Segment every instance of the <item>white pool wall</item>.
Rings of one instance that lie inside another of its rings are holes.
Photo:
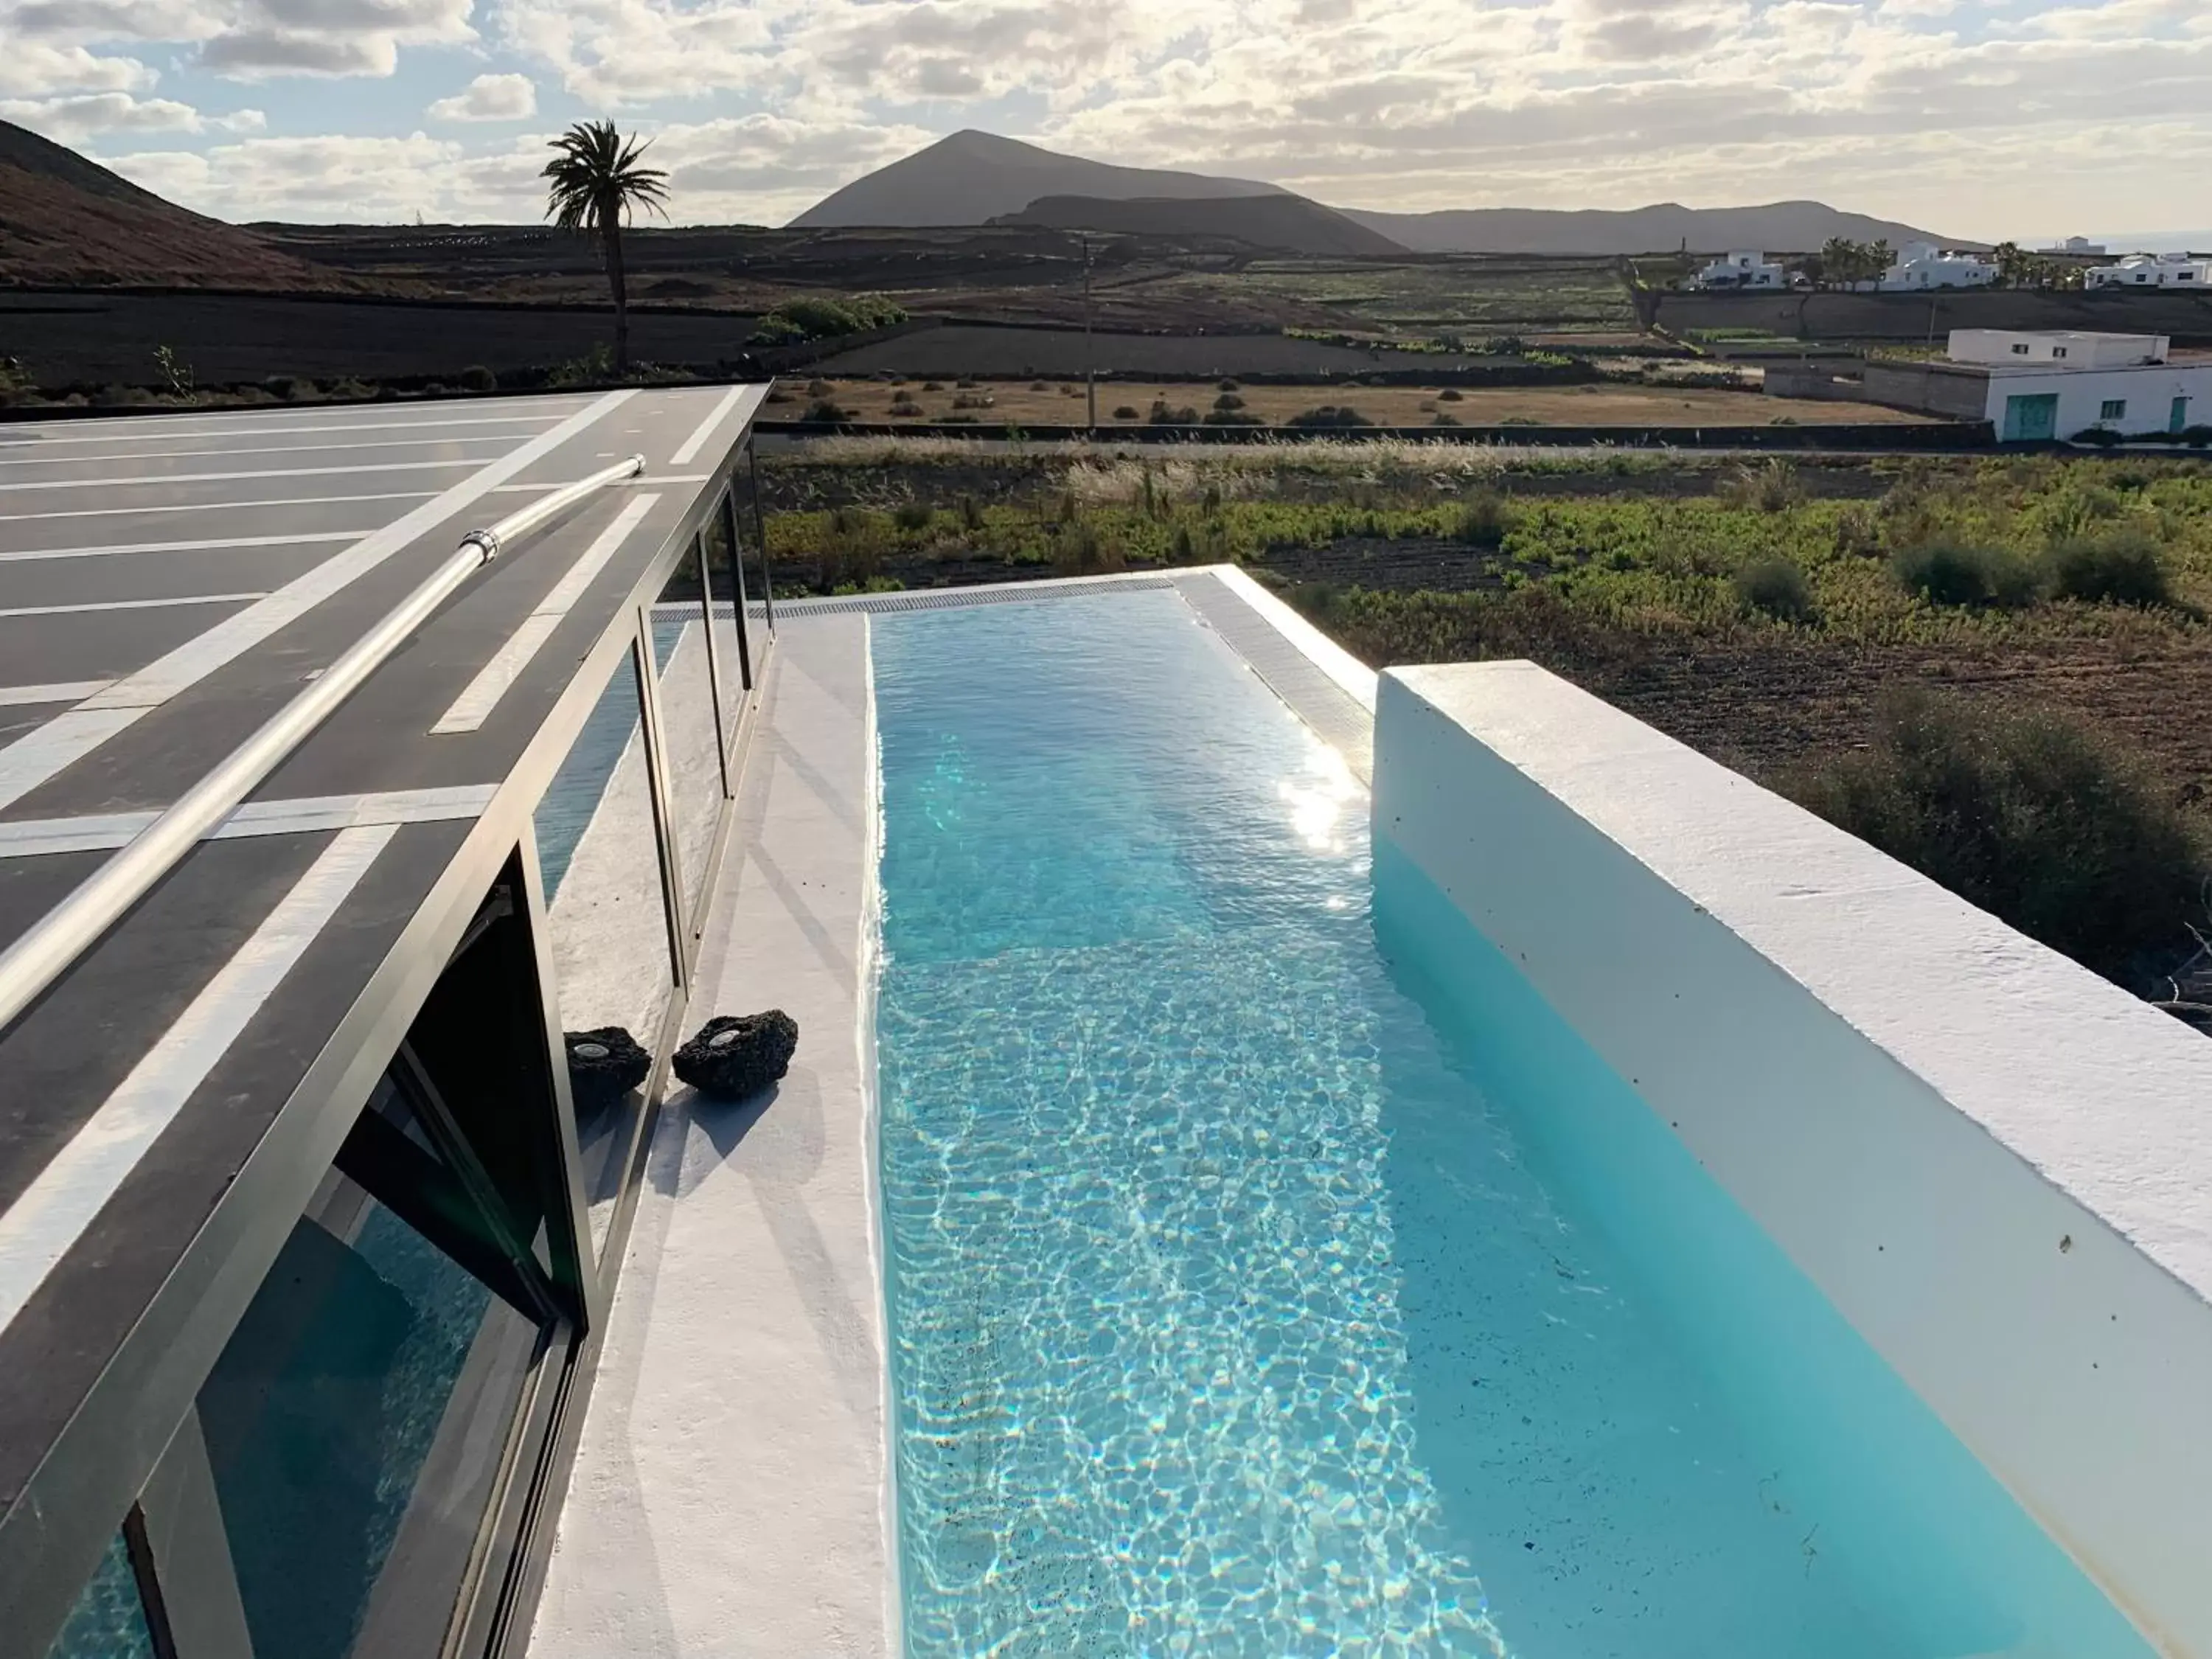
[[[1567,1020],[1871,1346],[2161,1651],[2212,1654],[2212,1042],[1819,819],[1529,663],[1494,663],[1387,671],[1376,705],[1374,825]]]

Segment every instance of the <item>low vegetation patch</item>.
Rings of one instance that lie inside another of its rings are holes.
[[[2138,757],[2076,719],[1910,690],[1884,699],[1870,746],[1796,775],[1790,790],[1803,805],[2042,942],[2115,979],[2139,978],[2142,962],[2184,941],[2211,866],[2198,830]]]
[[[844,298],[818,295],[797,296],[776,305],[760,317],[750,341],[755,345],[774,346],[799,343],[865,332],[903,323],[908,317],[904,308],[884,295],[864,294]]]
[[[1740,568],[1732,581],[1738,598],[1747,609],[1792,625],[1807,623],[1815,620],[1819,610],[1809,582],[1800,565],[1787,558],[1771,557],[1754,560]]]
[[[1936,605],[2014,609],[2032,605],[2039,595],[2040,575],[2033,562],[2007,547],[1937,539],[1899,550],[1891,563],[1901,586]]]
[[[2052,588],[2058,596],[2093,604],[2103,603],[2142,606],[2164,605],[2172,602],[2172,592],[2158,544],[2140,530],[2123,529],[2099,537],[2062,542],[2051,550],[2049,569]]]
[[[1375,423],[1352,406],[1324,405],[1293,415],[1285,424],[1291,427],[1304,429],[1349,428],[1371,426]]]

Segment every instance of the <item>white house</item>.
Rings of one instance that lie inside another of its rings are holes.
[[[2046,246],[2039,251],[2045,253],[2079,258],[2084,257],[2099,258],[2105,257],[2108,251],[2105,245],[2091,243],[2087,239],[2077,235],[2069,237],[2061,242]]]
[[[1978,384],[1979,410],[2005,442],[2063,439],[2100,428],[2128,435],[2172,434],[2212,422],[2212,362],[2170,363],[2167,337],[2087,332],[2022,332],[1965,329],[1951,334],[1948,363],[1931,367],[1946,384],[1945,398],[1973,402]]]
[[[2087,267],[2084,272],[2084,286],[2090,289],[2175,289],[2212,290],[2212,260],[2197,258],[2187,253],[2132,254],[2112,264]]]
[[[1930,242],[1908,243],[1880,281],[1881,291],[1891,292],[1976,288],[1993,284],[1999,273],[1996,264],[1974,253],[1947,252]]]
[[[1701,269],[1692,280],[1693,288],[1708,290],[1784,290],[1790,286],[1786,266],[1768,261],[1763,252],[1734,252]]]

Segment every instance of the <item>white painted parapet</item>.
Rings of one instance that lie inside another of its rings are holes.
[[[1624,1178],[1687,1152],[2160,1652],[2212,1656],[2212,1043],[1808,813],[1528,663],[1399,669],[1382,675],[1376,714],[1374,810],[1378,872],[1400,858],[1435,888],[1648,1107],[1656,1130]],[[1804,1394],[1832,1380],[1724,1329],[1725,1305],[1697,1313],[1775,1388]],[[2048,1632],[2089,1628],[2057,1613],[2002,1651],[2092,1653]],[[1848,1399],[1820,1407],[1841,1464],[1882,1454],[1847,1442],[1856,1429]],[[1654,1275],[1731,1273],[1731,1256],[1653,1260]],[[2041,1595],[2031,1572],[1997,1573],[1990,1593],[2006,1605]]]

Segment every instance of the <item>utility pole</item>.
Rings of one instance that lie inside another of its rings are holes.
[[[1096,398],[1095,364],[1092,333],[1091,246],[1088,233],[1082,234],[1084,295],[1085,342],[1087,417],[1087,431],[1095,439],[1097,422]]]

